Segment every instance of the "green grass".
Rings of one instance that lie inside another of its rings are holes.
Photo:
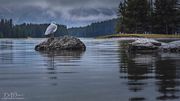
[[[134,37],[147,38],[180,38],[180,34],[176,35],[172,35],[168,34],[170,35],[166,34],[111,34],[113,35],[101,36],[96,38],[117,38],[130,37]]]

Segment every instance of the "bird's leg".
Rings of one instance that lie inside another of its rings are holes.
[[[53,39],[53,34],[54,33],[50,34],[50,39]]]
[[[54,33],[52,33],[51,36],[52,39],[54,39]]]

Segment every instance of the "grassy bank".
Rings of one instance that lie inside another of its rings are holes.
[[[133,37],[146,38],[180,38],[180,34],[178,35],[174,35],[160,34],[111,34],[113,35],[101,36],[97,38],[118,38],[131,37],[129,38]]]

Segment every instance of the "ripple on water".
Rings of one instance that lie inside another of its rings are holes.
[[[119,100],[126,101],[146,101],[164,100],[179,101],[180,89],[180,61],[180,54],[176,53],[168,53],[146,54],[135,54],[127,53],[125,48],[124,48],[127,43],[127,39],[99,39],[83,38],[83,43],[84,41],[87,47],[86,52],[70,52],[64,51],[58,52],[46,52],[44,53],[35,51],[34,48],[35,45],[45,39],[1,39],[0,42],[0,92],[17,91],[23,94],[26,100],[32,101],[52,101],[61,99],[67,101],[115,101]]]

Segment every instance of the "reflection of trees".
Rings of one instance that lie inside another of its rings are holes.
[[[132,91],[136,92],[142,90],[143,90],[143,86],[147,83],[142,81],[149,78],[148,77],[147,74],[153,72],[151,71],[152,69],[152,64],[154,61],[154,55],[152,56],[148,54],[135,54],[127,53],[125,50],[121,49],[120,51],[121,51],[120,55],[122,65],[121,63],[121,65],[120,72],[123,73],[127,73],[128,75],[122,78],[127,78],[128,80],[128,84],[130,88],[128,88]]]
[[[176,94],[177,90],[178,91],[176,87],[179,86],[179,82],[177,81],[177,77],[176,72],[177,74],[176,60],[174,60],[170,58],[165,58],[165,59],[160,57],[159,58],[156,63],[156,79],[158,80],[156,84],[157,84],[158,87],[158,91],[163,95],[158,96],[157,99],[162,100],[170,100],[179,98],[179,95]]]
[[[128,79],[127,85],[128,85],[130,91],[135,92],[142,92],[140,91],[144,90],[145,85],[147,85],[147,82],[145,80],[149,78],[147,75],[147,74],[152,72],[152,65],[154,61],[154,56],[152,56],[148,54],[135,54],[127,53],[124,49],[122,45],[124,44],[119,44],[121,45],[120,48],[121,46],[120,53],[120,57],[121,61],[120,72],[124,74],[124,75],[120,77],[123,78]],[[145,100],[144,96],[135,96],[130,98],[131,101],[141,101]]]
[[[0,41],[0,52],[1,50],[0,55],[0,62],[1,66],[3,64],[12,64],[13,62],[13,51],[12,53],[13,47],[13,42],[9,40],[5,41]]]
[[[60,63],[70,63],[72,59],[73,60],[78,60],[80,59],[82,54],[84,53],[80,51],[53,51],[47,52],[43,51],[45,52],[40,52],[40,53],[44,58],[45,62],[47,63],[46,68],[47,66],[47,71],[48,77],[46,77],[50,79],[54,82],[50,84],[56,86],[54,85],[58,85],[57,84],[56,80],[58,79],[57,76],[58,75],[57,68],[58,66],[55,64]]]
[[[178,98],[180,96],[177,96],[178,89],[176,88],[179,86],[179,82],[177,82],[177,79],[179,79],[177,75],[178,70],[177,69],[180,64],[178,64],[177,56],[178,57],[180,57],[176,54],[168,54],[168,55],[164,53],[148,54],[132,53],[126,52],[125,48],[123,47],[124,43],[120,43],[120,58],[121,64],[120,69],[121,77],[122,79],[126,79],[128,80],[127,83],[128,87],[131,92],[141,92],[142,94],[147,93],[142,91],[145,89],[145,84],[146,86],[148,82],[147,80],[151,78],[151,79],[155,78],[157,82],[155,82],[158,88],[157,92],[159,92],[164,95],[158,95],[157,99],[164,100],[169,100]],[[145,100],[144,96],[142,95],[142,96],[138,97],[140,96],[131,97],[130,100],[135,101],[140,101]],[[155,73],[155,77],[154,75]]]

